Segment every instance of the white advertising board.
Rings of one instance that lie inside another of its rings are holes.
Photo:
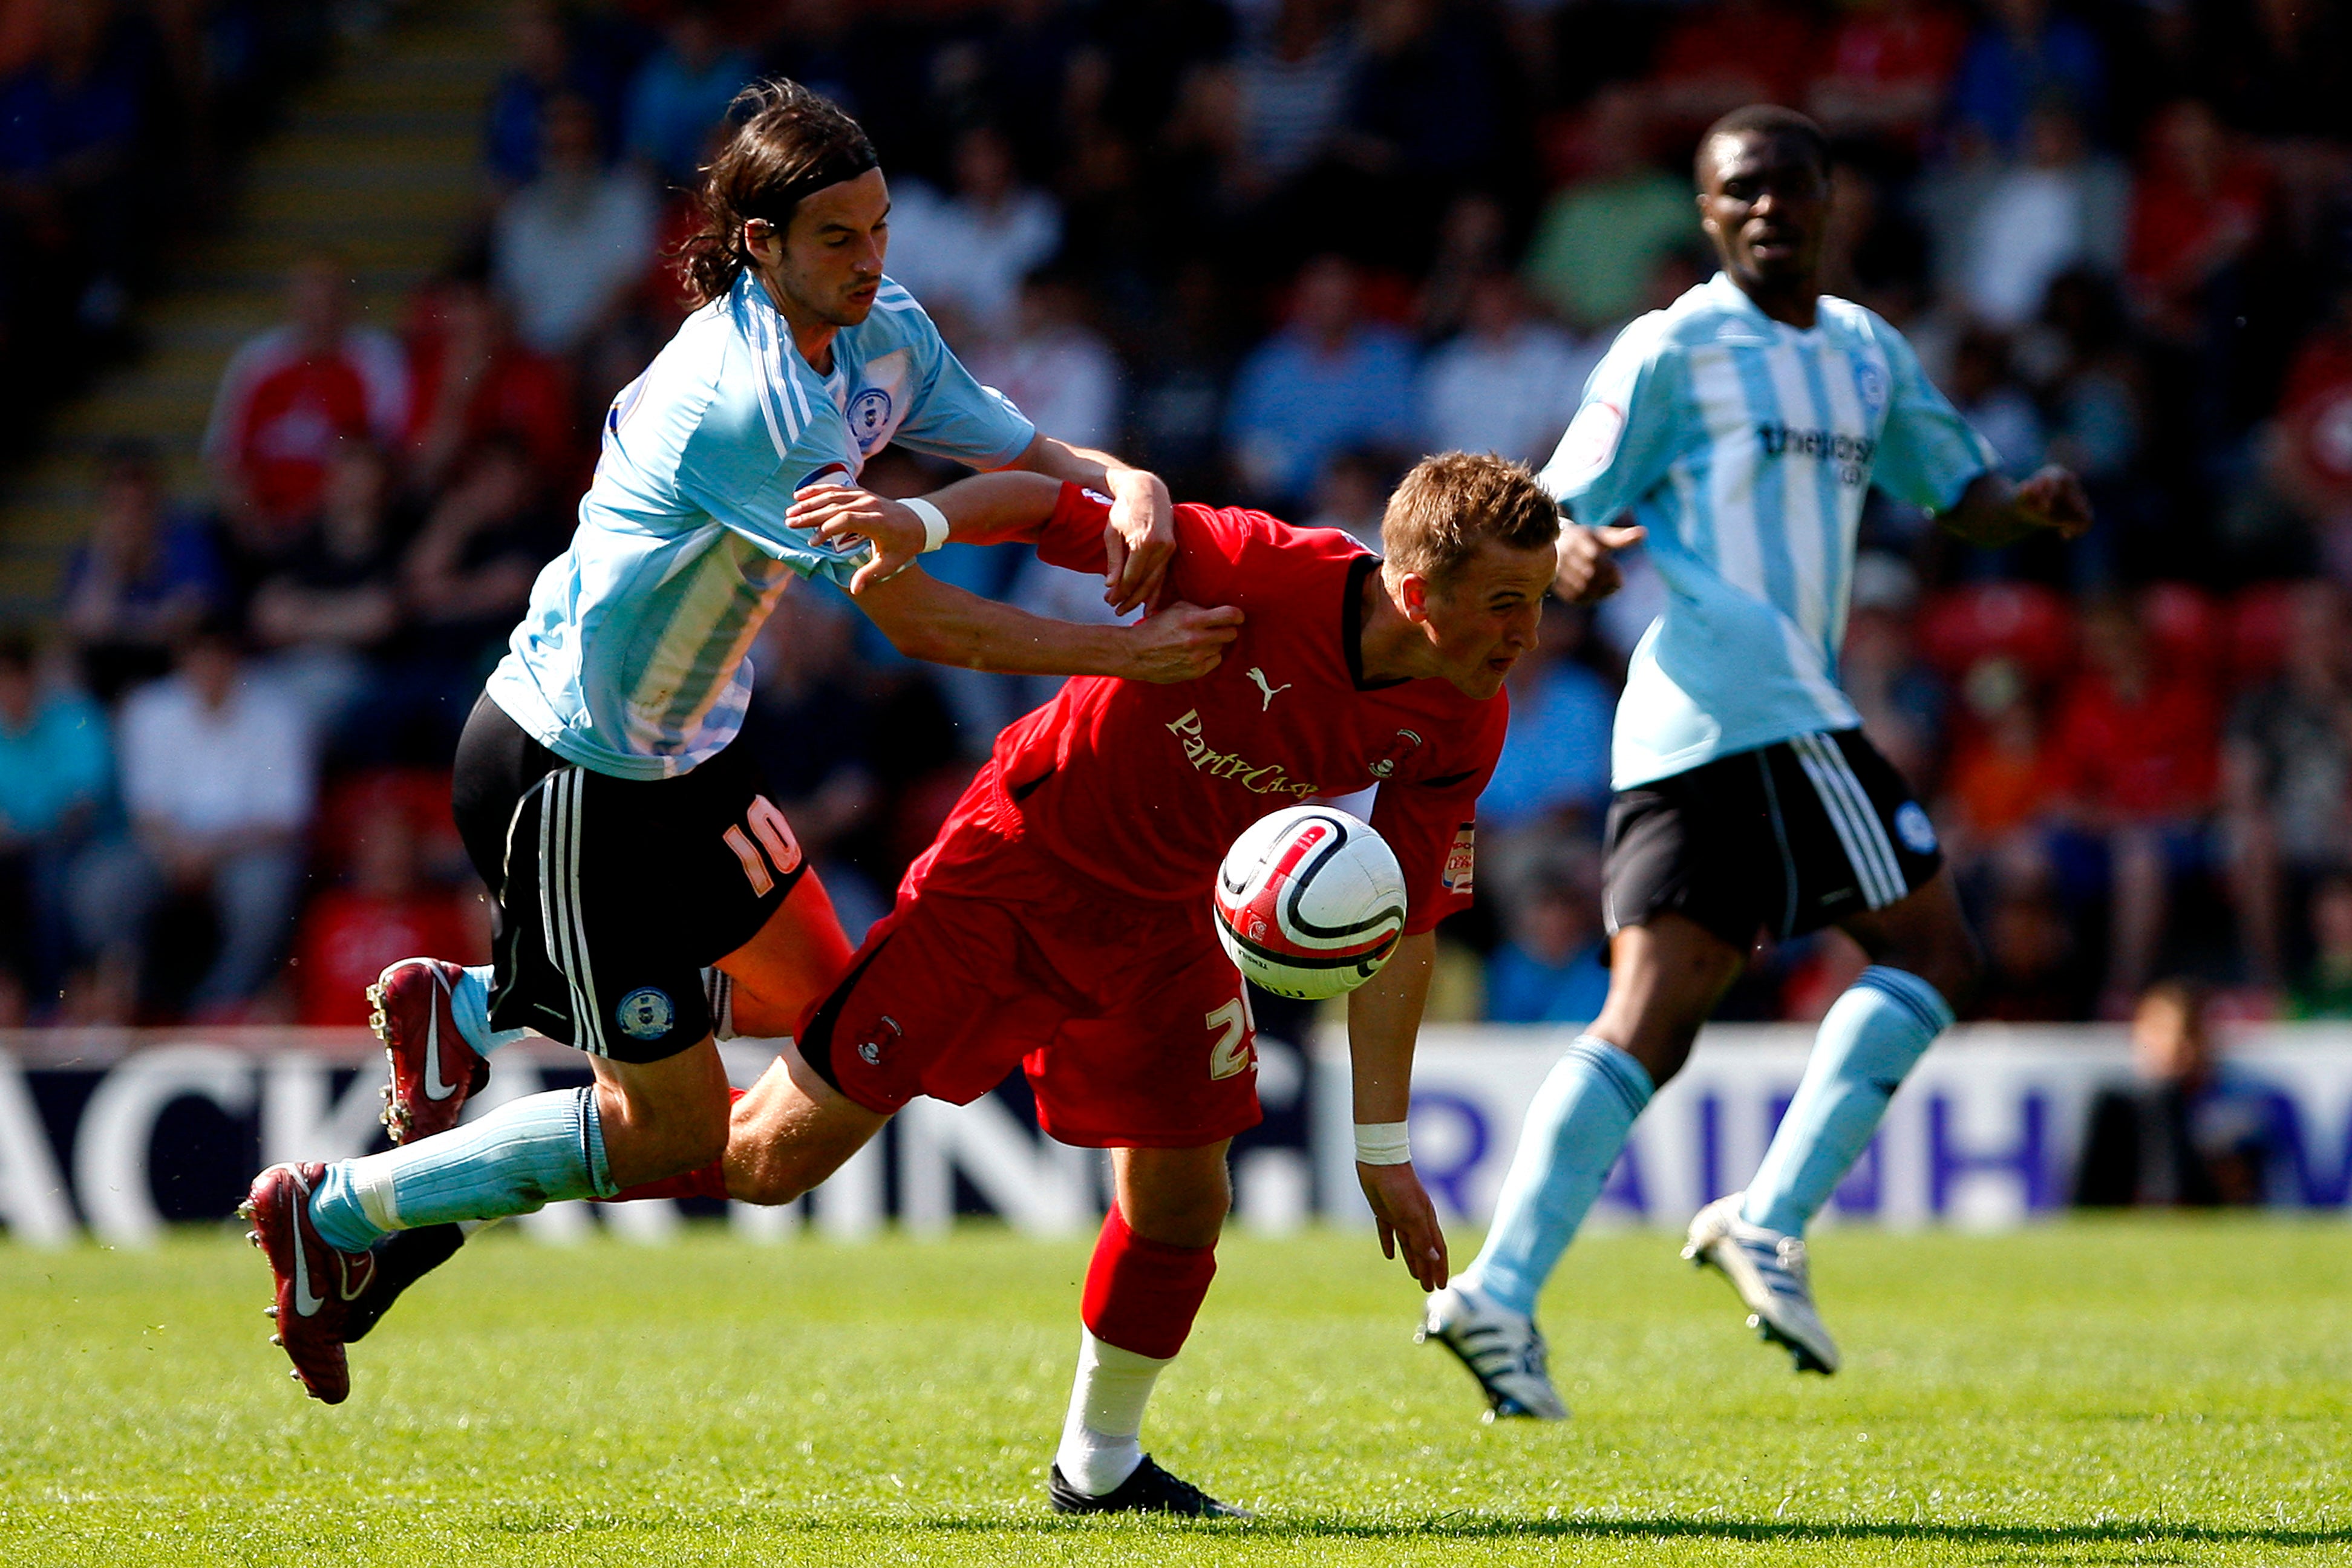
[[[2130,1083],[2129,1048],[2119,1027],[1975,1026],[1955,1029],[1929,1052],[1895,1099],[1877,1139],[1832,1200],[1828,1221],[2005,1226],[2067,1205],[2090,1106],[2100,1089]],[[1646,1109],[1593,1214],[1594,1222],[1679,1226],[1709,1198],[1741,1188],[1756,1168],[1804,1068],[1813,1033],[1807,1027],[1717,1026],[1706,1030],[1687,1064]],[[1447,1219],[1484,1224],[1517,1145],[1525,1108],[1576,1030],[1477,1027],[1426,1029],[1416,1056],[1411,1126],[1416,1166]],[[2227,1069],[2270,1090],[2279,1143],[2271,1196],[2274,1203],[2342,1210],[2352,1181],[2352,1028],[2310,1026],[2243,1029],[2230,1036]],[[1345,1038],[1334,1033],[1314,1053],[1314,1123],[1318,1195],[1327,1215],[1369,1220],[1353,1173]]]

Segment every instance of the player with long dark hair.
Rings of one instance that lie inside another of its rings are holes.
[[[1125,628],[1048,622],[945,585],[909,563],[958,534],[936,505],[874,500],[862,537],[823,536],[791,515],[795,497],[852,485],[868,454],[887,440],[987,468],[1022,465],[1103,487],[1115,498],[1102,540],[1108,597],[1126,607],[1154,595],[1172,547],[1165,489],[1151,477],[1041,437],[1011,404],[965,374],[915,302],[882,276],[889,196],[872,148],[853,120],[793,83],[766,83],[739,99],[737,132],[705,174],[706,230],[687,247],[684,269],[703,303],[607,414],[601,458],[570,547],[539,575],[529,609],[460,738],[453,786],[458,829],[498,907],[495,963],[475,971],[429,959],[392,966],[376,989],[393,1075],[387,1120],[401,1147],[359,1160],[272,1166],[255,1181],[247,1209],[276,1276],[278,1337],[310,1394],[333,1404],[349,1392],[344,1345],[380,1269],[373,1246],[395,1232],[508,1216],[700,1166],[725,1146],[730,1097],[714,1037],[730,1015],[747,1032],[781,1035],[841,969],[848,946],[782,814],[761,795],[750,758],[731,749],[751,689],[748,648],[793,574],[836,582],[904,653],[980,668],[1182,681],[1213,668],[1240,616],[1177,605]],[[530,1031],[589,1053],[593,1086],[521,1098],[455,1127],[493,1045]]]
[[[1218,671],[1181,689],[1082,679],[1000,735],[993,753],[832,992],[792,1025],[784,1052],[735,1109],[725,1155],[696,1172],[622,1190],[616,1200],[687,1197],[788,1203],[826,1178],[916,1095],[968,1102],[1021,1067],[1052,1137],[1111,1151],[1116,1193],[1087,1275],[1078,1371],[1047,1491],[1057,1511],[1238,1513],[1148,1459],[1139,1431],[1156,1378],[1183,1345],[1214,1275],[1214,1249],[1230,1201],[1225,1156],[1231,1136],[1256,1122],[1255,1026],[1239,973],[1216,940],[1210,906],[1216,866],[1244,828],[1287,805],[1379,787],[1370,816],[1403,870],[1408,908],[1394,955],[1349,1002],[1359,1177],[1384,1247],[1428,1290],[1447,1279],[1445,1243],[1404,1135],[1411,1065],[1441,919],[1469,904],[1475,871],[1475,808],[1507,729],[1507,674],[1530,647],[1556,563],[1557,509],[1529,472],[1494,456],[1446,453],[1416,465],[1387,505],[1381,559],[1336,530],[1302,530],[1245,510],[1181,506],[1171,582],[1189,599],[1242,608],[1249,617]],[[963,529],[1035,541],[1043,560],[1100,571],[1108,499],[1082,487],[1001,473],[964,481],[932,497]],[[794,512],[825,536],[876,531],[881,501],[835,489],[803,496]],[[381,1282],[362,1295],[362,1315],[387,1300]]]

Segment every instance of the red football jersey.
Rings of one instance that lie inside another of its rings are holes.
[[[1475,801],[1492,773],[1507,730],[1507,698],[1475,701],[1441,679],[1367,684],[1360,671],[1362,589],[1379,560],[1340,531],[1297,529],[1260,512],[1184,504],[1174,510],[1179,551],[1170,572],[1173,595],[1201,606],[1240,605],[1247,619],[1215,672],[1176,686],[1074,677],[1047,705],[1004,730],[994,749],[1005,785],[1042,847],[1098,881],[1151,900],[1205,898],[1226,849],[1248,824],[1280,808],[1381,785],[1370,820],[1395,853],[1407,880],[1410,932],[1425,931],[1471,900]],[[1098,574],[1105,569],[1106,500],[1067,484],[1037,552],[1052,564]]]

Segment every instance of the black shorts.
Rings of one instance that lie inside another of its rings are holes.
[[[1612,800],[1606,830],[1603,911],[1610,934],[1668,910],[1679,912],[1746,952],[1763,931],[1785,940],[1895,902],[1932,879],[1943,862],[1933,826],[1895,769],[1855,730],[1811,734],[1717,759],[1687,772],[1621,792]]]
[[[624,780],[566,763],[535,741],[485,695],[475,706],[458,744],[453,784],[455,816],[467,849],[497,903],[491,1014],[495,1028],[528,1027],[595,1055],[638,1064],[664,1059],[699,1043],[713,1026],[700,971],[751,940],[806,868],[782,813],[761,795],[752,760],[731,747],[685,774],[657,781]]]

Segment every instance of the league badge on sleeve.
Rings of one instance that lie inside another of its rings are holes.
[[[1441,876],[1442,887],[1449,893],[1465,895],[1473,892],[1475,877],[1475,822],[1462,824],[1446,855]]]
[[[831,485],[850,486],[856,484],[856,476],[845,462],[836,459],[826,463],[801,479],[794,488],[795,493],[817,485]]]
[[[1858,394],[1867,414],[1874,418],[1884,408],[1887,400],[1887,382],[1885,373],[1874,363],[1864,361],[1855,366],[1855,382]]]
[[[1587,483],[1604,470],[1615,455],[1626,423],[1623,410],[1612,403],[1598,400],[1586,404],[1576,416],[1562,438],[1552,469],[1559,479],[1571,485]]]

